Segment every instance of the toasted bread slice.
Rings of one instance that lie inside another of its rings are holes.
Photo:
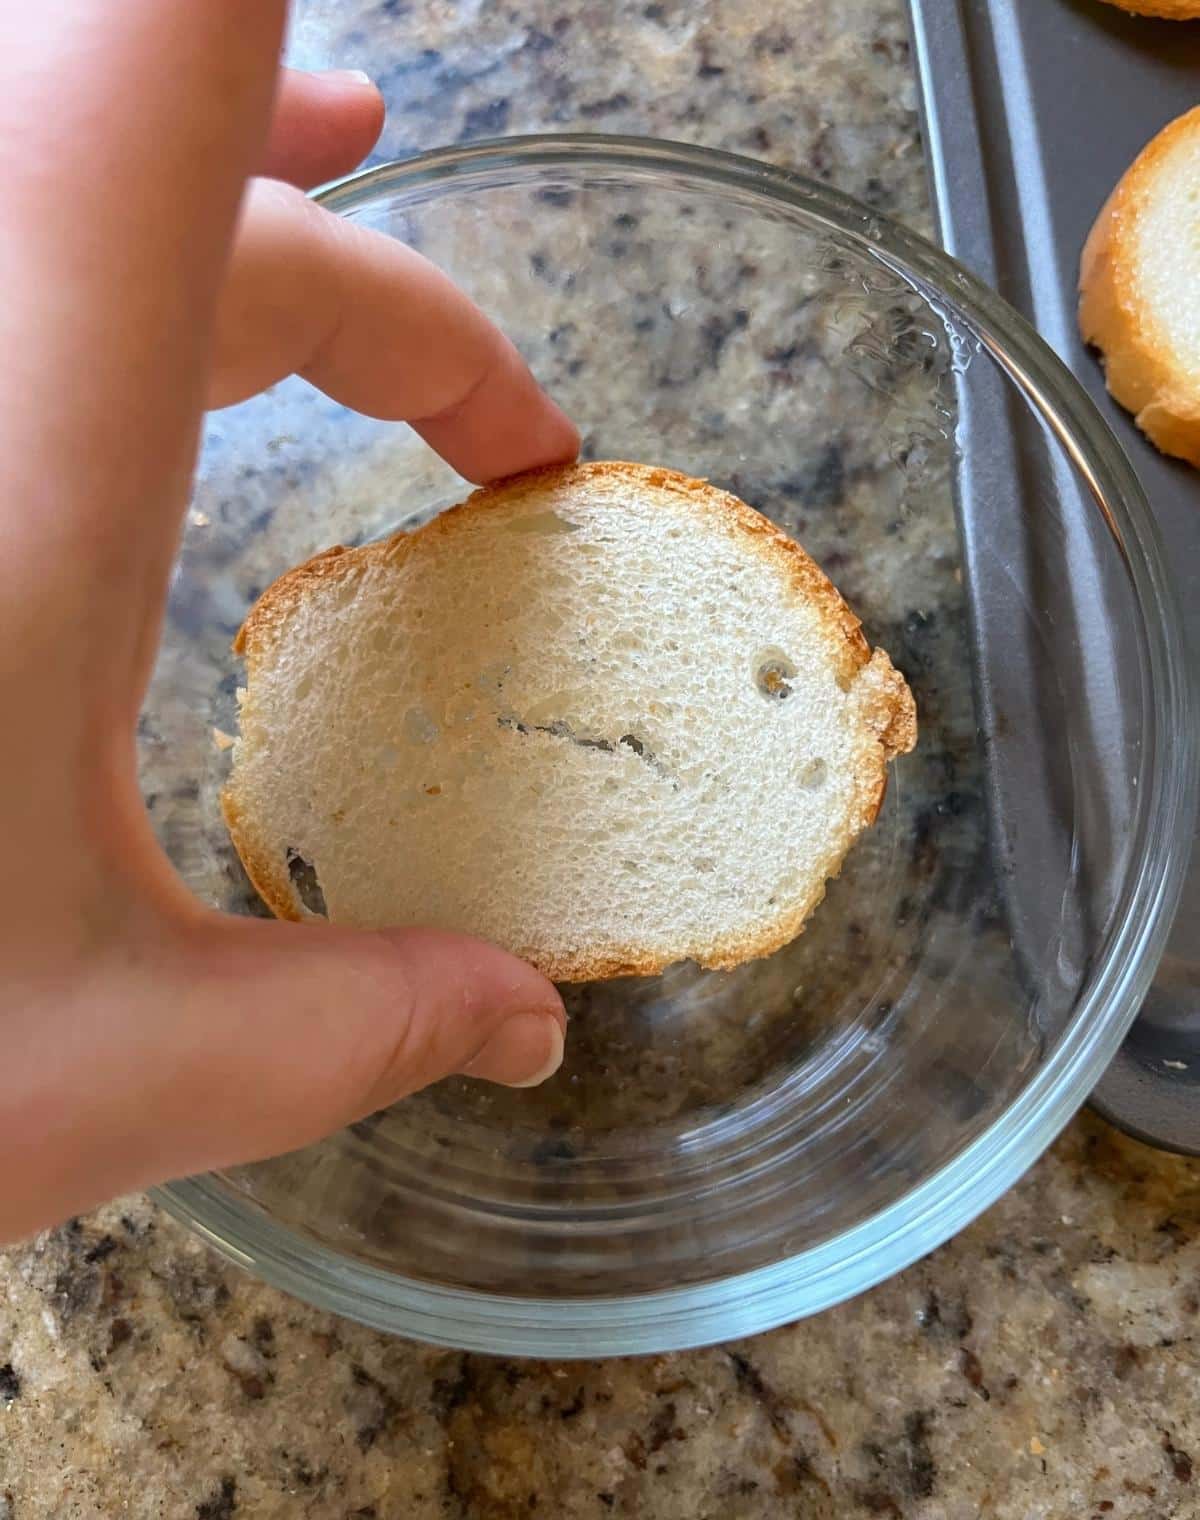
[[[1132,14],[1167,19],[1186,20],[1200,18],[1200,0],[1105,0],[1108,4]]]
[[[1098,347],[1104,356],[1108,388],[1116,399],[1133,413],[1139,426],[1163,452],[1200,464],[1200,107],[1173,121],[1142,151],[1110,196],[1087,240],[1081,263],[1079,322],[1084,339]]]
[[[916,743],[914,699],[884,651],[870,652],[857,619],[805,551],[743,502],[697,479],[632,463],[591,463],[538,472],[483,490],[418,531],[353,550],[334,549],[281,577],[253,607],[235,643],[248,669],[233,767],[222,801],[234,843],[255,885],[277,916],[298,920],[317,912],[361,928],[425,924],[472,932],[510,948],[561,981],[656,972],[685,957],[719,968],[769,953],[797,935],[855,838],[879,812],[888,761]]]

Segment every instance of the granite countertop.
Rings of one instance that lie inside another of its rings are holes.
[[[782,1517],[1102,1517],[1143,1520],[1200,1515],[1200,1410],[1196,1329],[1200,1311],[1200,1163],[1154,1153],[1084,1115],[1020,1185],[966,1232],[893,1281],[819,1319],[704,1351],[634,1360],[580,1363],[511,1362],[413,1346],[314,1311],[229,1268],[145,1200],[127,1199],[0,1255],[0,1520],[32,1517],[302,1515],[324,1520],[506,1520],[515,1516]],[[903,9],[897,0],[766,0],[755,7],[726,0],[524,0],[520,7],[469,0],[301,0],[291,50],[302,66],[366,67],[386,88],[391,114],[381,150],[389,156],[456,139],[547,128],[643,132],[748,152],[820,177],[921,228],[929,223]]]

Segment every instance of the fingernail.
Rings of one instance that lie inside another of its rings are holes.
[[[462,1070],[462,1074],[517,1088],[534,1087],[555,1073],[562,1063],[564,1048],[563,1030],[552,1014],[527,1012],[513,1015],[493,1033],[483,1047]]]
[[[374,83],[369,74],[361,70],[352,70],[334,69],[320,72],[316,77],[326,81],[338,83],[355,84],[361,86],[374,87]]]

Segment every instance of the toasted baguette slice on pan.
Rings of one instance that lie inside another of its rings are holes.
[[[1134,414],[1138,425],[1162,451],[1200,465],[1200,106],[1172,122],[1150,142],[1116,186],[1087,239],[1081,263],[1079,320],[1083,337],[1103,353],[1108,387],[1115,398]]]

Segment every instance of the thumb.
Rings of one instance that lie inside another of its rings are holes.
[[[516,1087],[539,1084],[561,1065],[566,1017],[554,986],[530,966],[496,947],[458,935],[421,929],[366,933],[335,928],[208,916],[176,946],[174,970],[179,1002],[170,1016],[174,1049],[167,1092],[172,1127],[189,1148],[186,1170],[230,1164],[298,1147],[456,1072]]]
[[[535,1085],[561,1064],[566,1018],[554,986],[534,969],[494,946],[428,929],[373,933],[222,917],[188,903],[182,914],[153,915],[81,981],[68,969],[60,985],[19,1001],[6,1030],[6,1058],[0,1062],[0,1120],[13,1143],[0,1204],[0,1240],[14,1239],[115,1195],[181,1175],[246,1162],[298,1148],[453,1072],[514,1086]]]
[[[182,913],[150,914],[83,977],[69,963],[39,991],[19,996],[5,1026],[5,1057],[0,1063],[0,1119],[9,1142],[4,1190],[0,1191],[0,1240],[15,1239],[117,1194],[188,1173],[230,1166],[297,1148],[456,1071],[513,1086],[533,1085],[555,1072],[562,1058],[566,1018],[554,986],[528,965],[497,948],[456,935],[424,930],[373,933],[221,917],[189,901]]]

